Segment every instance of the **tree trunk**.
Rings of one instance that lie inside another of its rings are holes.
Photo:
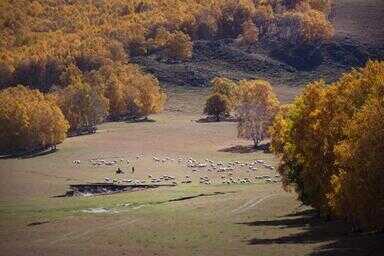
[[[220,114],[217,114],[216,117],[216,121],[219,122],[220,122]]]
[[[259,140],[257,139],[253,139],[254,143],[254,148],[257,149],[259,144]]]

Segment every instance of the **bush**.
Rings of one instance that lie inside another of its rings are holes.
[[[294,11],[287,12],[280,16],[277,20],[277,27],[276,36],[279,41],[285,41],[292,45],[302,45],[309,44],[314,45],[314,44],[328,40],[333,36],[333,28],[331,23],[329,22],[324,14],[318,11],[311,9],[303,12]]]
[[[95,88],[93,88],[79,79],[70,84],[70,85],[56,94],[57,102],[69,123],[71,132],[75,132],[84,128],[89,128],[93,127],[97,124],[103,122],[108,112],[108,100]]]
[[[281,113],[277,115],[271,132],[273,136],[272,143],[273,149],[281,158],[279,171],[284,178],[285,187],[293,185],[298,193],[300,200],[316,208],[324,215],[338,216],[349,220],[356,226],[367,229],[378,230],[383,229],[383,222],[379,221],[383,215],[383,159],[383,131],[382,116],[384,92],[384,62],[369,62],[365,68],[346,74],[338,81],[328,86],[323,82],[318,82],[311,84],[305,88],[301,96],[297,98],[287,113]]]
[[[193,45],[189,36],[180,31],[176,31],[170,35],[165,45],[167,56],[175,59],[186,60],[192,57],[193,47]]]
[[[246,21],[251,19],[253,15],[254,9],[254,4],[250,1],[241,1],[229,0],[225,1],[221,4],[218,17],[217,16],[218,31],[217,38],[236,38],[242,31],[242,26]]]
[[[0,63],[0,90],[6,87],[11,85],[13,82],[13,73],[10,66],[5,63],[1,62]]]
[[[24,85],[34,89],[38,89],[41,91],[46,92],[55,85],[59,85],[60,81],[60,77],[64,70],[62,64],[58,60],[54,58],[49,57],[47,58],[30,58],[25,60],[20,63],[15,67],[14,76],[15,83]]]
[[[240,45],[249,45],[257,42],[259,37],[259,30],[254,23],[250,20],[247,20],[242,26],[242,34],[238,37],[237,41],[239,41]]]
[[[229,112],[233,111],[234,108],[236,104],[237,99],[236,98],[236,90],[237,84],[232,80],[226,78],[220,77],[216,77],[211,81],[212,89],[212,94],[218,94],[223,96],[227,99],[228,103],[228,110]]]
[[[277,17],[275,22],[276,24],[276,28],[269,31],[268,38],[272,43],[273,53],[274,56],[299,69],[308,69],[320,65],[323,59],[323,55],[318,46],[322,43],[332,38],[333,34],[333,29],[332,24],[328,21],[323,13],[312,9],[301,12],[299,11],[291,11]]]
[[[36,90],[31,90],[23,86],[19,85],[15,87],[5,89],[0,92],[0,152],[13,153],[20,151],[31,151],[44,149],[51,146],[54,146],[62,142],[66,136],[66,132],[69,126],[61,111],[54,101]]]
[[[272,88],[268,82],[260,80],[244,80],[239,82],[238,95],[238,102],[236,110],[238,119],[238,137],[253,140],[255,148],[257,147],[261,141],[267,137],[269,128],[276,113],[279,107],[279,102],[272,90]]]
[[[127,65],[119,63],[119,64],[104,66],[98,71],[92,73],[88,79],[88,83],[102,90],[104,95],[109,100],[109,117],[113,120],[120,120],[130,118],[136,118],[145,117],[151,114],[157,113],[161,111],[164,105],[166,99],[166,95],[160,88],[158,80],[150,75],[143,74],[135,65]]]
[[[225,96],[221,94],[215,93],[208,98],[204,109],[204,114],[206,114],[210,116],[214,116],[217,122],[221,121],[220,120],[220,117],[224,116],[229,113],[230,110],[229,105],[230,105],[229,100]]]

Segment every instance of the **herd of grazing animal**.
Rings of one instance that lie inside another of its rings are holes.
[[[167,184],[178,185],[178,183],[185,184],[193,183],[194,180],[200,184],[206,185],[217,184],[249,184],[262,181],[266,183],[276,183],[281,181],[280,176],[274,172],[268,175],[258,175],[260,170],[274,171],[274,167],[263,160],[256,160],[248,162],[236,161],[224,162],[207,159],[199,161],[191,157],[178,157],[177,159],[168,157],[161,158],[155,155],[152,156],[152,161],[158,169],[161,165],[174,164],[187,170],[188,174],[182,177],[177,177],[167,174],[155,177],[150,170],[146,170],[147,179],[120,178],[123,174],[130,173],[133,175],[135,171],[135,165],[144,159],[144,154],[140,154],[136,156],[134,161],[122,158],[114,158],[114,160],[97,159],[93,159],[88,162],[94,167],[108,166],[115,168],[115,174],[114,178],[106,177],[103,182],[113,183],[138,184]],[[81,160],[75,160],[72,162],[75,167],[81,166]],[[130,166],[132,172],[123,171],[122,165]],[[142,172],[138,169],[138,173]]]

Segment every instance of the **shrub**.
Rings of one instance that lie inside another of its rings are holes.
[[[242,26],[246,21],[251,19],[253,15],[254,9],[254,4],[250,1],[240,1],[228,0],[230,1],[225,1],[221,4],[218,17],[217,16],[218,31],[217,38],[236,38],[242,31]]]
[[[15,67],[14,76],[15,83],[30,87],[34,89],[38,89],[44,92],[46,92],[55,85],[58,85],[60,77],[63,71],[63,66],[58,60],[54,58],[49,57],[47,58],[30,58],[25,60],[20,63]]]
[[[310,9],[310,10],[303,12],[291,11],[293,12],[287,12],[280,16],[277,21],[277,37],[279,41],[286,41],[293,45],[297,45],[314,44],[328,40],[333,36],[333,27],[324,14],[318,11]]]
[[[193,47],[193,45],[189,36],[180,31],[176,31],[170,35],[165,45],[167,56],[175,59],[186,60],[192,57]]]
[[[5,63],[1,62],[0,63],[0,90],[6,87],[11,85],[13,82],[13,73],[10,66]]]
[[[333,35],[333,28],[331,24],[321,12],[310,9],[304,12],[294,11],[290,11],[278,16],[275,20],[276,28],[273,30],[269,30],[268,37],[272,44],[273,54],[280,59],[293,66],[299,69],[309,69],[322,63],[323,57],[322,52],[318,46],[325,41],[329,40]]]
[[[75,132],[83,128],[88,128],[93,127],[103,121],[107,115],[108,111],[108,100],[95,88],[93,88],[79,79],[74,81],[67,87],[56,94],[57,101],[70,126],[70,131]]]
[[[223,96],[227,99],[228,103],[228,110],[229,112],[233,111],[234,108],[236,104],[236,90],[237,84],[232,80],[226,78],[220,77],[216,77],[211,81],[212,89],[212,94],[218,94]]]
[[[240,37],[239,35],[238,41],[240,41],[240,44],[243,45],[248,45],[254,43],[258,41],[259,34],[259,30],[254,23],[250,20],[247,20],[242,26],[242,33]]]
[[[162,110],[166,99],[166,95],[161,89],[159,85],[158,80],[150,75],[143,74],[136,66],[123,64],[119,63],[119,64],[104,66],[99,71],[92,73],[88,79],[88,82],[94,86],[102,89],[104,96],[109,100],[109,117],[113,120],[119,120],[129,118],[134,118],[145,117],[151,114],[157,113]]]
[[[229,100],[225,96],[221,94],[215,93],[208,98],[204,109],[204,114],[206,114],[210,116],[214,116],[217,122],[219,122],[221,117],[227,114],[229,114],[230,110],[229,105],[230,105]]]
[[[260,80],[244,80],[239,83],[238,94],[238,102],[236,110],[238,119],[238,137],[253,140],[255,148],[260,142],[268,136],[268,130],[279,107],[279,102],[272,90],[272,88],[268,82]]]
[[[54,146],[62,142],[66,136],[66,132],[69,126],[61,111],[54,101],[36,90],[31,90],[23,86],[19,85],[18,86],[5,89],[0,92],[0,152],[13,153],[17,151],[31,151],[44,149],[50,146]]]

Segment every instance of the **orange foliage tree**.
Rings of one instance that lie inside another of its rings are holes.
[[[69,127],[60,109],[50,97],[45,96],[37,90],[31,90],[20,85],[18,86],[5,89],[0,92],[0,151],[10,153],[18,151],[31,151],[44,149],[51,146],[54,146],[62,142],[66,136],[66,133]]]

